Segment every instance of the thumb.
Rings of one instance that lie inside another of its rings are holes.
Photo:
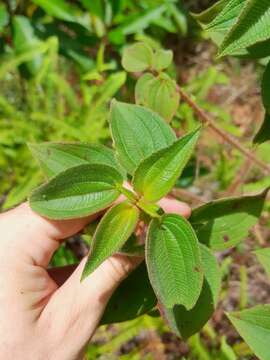
[[[39,322],[48,329],[53,331],[52,338],[57,341],[61,342],[65,336],[65,343],[68,343],[67,336],[74,345],[74,339],[80,343],[76,345],[82,348],[90,339],[97,326],[109,299],[112,294],[121,281],[142,261],[142,257],[131,257],[124,255],[117,254],[112,256],[105,261],[89,276],[81,282],[80,280],[86,260],[84,258],[71,276],[67,280],[52,296],[40,316]],[[78,330],[80,335],[78,337]]]

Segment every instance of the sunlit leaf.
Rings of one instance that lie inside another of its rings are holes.
[[[135,172],[133,180],[134,188],[138,193],[142,194],[145,200],[152,202],[159,200],[169,192],[181,174],[183,169],[187,163],[193,151],[199,136],[199,129],[197,129],[184,136],[173,143],[173,144],[166,148],[154,153],[141,162]]]
[[[173,59],[173,52],[170,50],[159,49],[155,50],[153,58],[152,68],[157,71],[160,71],[169,67]]]
[[[128,202],[124,202],[116,205],[107,211],[107,212],[103,217],[98,226],[94,235],[90,251],[87,262],[84,268],[82,278],[84,278],[90,274],[107,258],[120,249],[134,231],[139,217],[139,211],[137,207]]]
[[[191,336],[200,331],[210,318],[214,311],[217,304],[219,291],[221,286],[221,273],[216,258],[207,247],[201,244],[200,246],[202,262],[202,266],[204,277],[203,287],[196,305],[190,310],[186,310],[183,305],[176,305],[171,309],[165,307],[160,304],[160,309],[161,313],[174,332],[184,339],[186,339]]]
[[[143,159],[160,149],[164,148],[173,143],[176,137],[172,130],[159,115],[146,108],[140,106],[119,102],[113,101],[111,107],[110,121],[111,131],[118,158],[120,162],[130,174],[133,174],[134,170]]]
[[[81,15],[80,9],[75,6],[68,3],[67,1],[63,0],[33,0],[33,2],[39,6],[48,14],[52,16],[65,21],[76,22],[78,21],[78,15]]]
[[[201,206],[193,210],[190,220],[195,227],[197,235],[200,241],[215,250],[223,250],[234,246],[244,239],[247,236],[248,232],[256,223],[261,214],[264,204],[268,189],[257,195],[254,195],[216,200]]]
[[[111,204],[119,195],[118,187],[123,181],[122,176],[113,168],[106,165],[96,164],[84,164],[65,170],[54,177],[47,183],[34,190],[30,197],[30,205],[33,210],[46,217],[53,219],[66,219],[87,216],[105,208]]]
[[[144,71],[150,67],[151,67],[153,59],[153,52],[151,48],[147,44],[139,42],[129,46],[124,51],[122,59],[122,65],[126,71],[133,72],[140,72]]]
[[[270,327],[270,305],[259,305],[252,308],[238,312],[234,312],[227,314],[230,320],[241,336],[259,359],[264,360],[268,360],[269,358]]]
[[[29,144],[29,148],[34,156],[38,161],[42,170],[46,176],[51,177],[71,167],[83,164],[102,164],[111,166],[120,172],[124,174],[122,167],[117,162],[111,149],[102,145],[97,145],[78,143],[64,143],[44,142],[46,143],[34,144]]]
[[[179,304],[184,305],[186,309],[191,309],[196,303],[199,297],[201,291],[203,279],[203,274],[199,244],[195,233],[190,224],[181,216],[174,214],[165,214],[159,219],[155,219],[151,221],[146,241],[146,262],[151,283],[159,301],[165,306],[172,309],[174,305]]]
[[[101,320],[101,324],[105,324],[116,323],[133,319],[151,310],[156,304],[157,300],[150,283],[145,264],[144,262],[136,269],[121,283],[112,296],[106,308],[103,316]]]

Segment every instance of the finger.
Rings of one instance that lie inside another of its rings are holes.
[[[0,256],[4,256],[9,258],[9,261],[15,258],[17,253],[28,262],[45,267],[47,266],[55,250],[59,247],[61,240],[62,240],[78,232],[86,226],[90,222],[94,220],[99,215],[97,214],[85,218],[70,220],[57,221],[45,219],[32,211],[28,203],[24,203],[16,208],[0,215],[0,226],[2,234],[4,235],[0,245],[5,247],[5,251],[0,252]]]
[[[176,213],[181,215],[187,218],[190,217],[191,213],[191,208],[186,203],[179,201],[175,199],[168,198],[164,198],[159,201],[160,208],[161,207],[165,212],[170,213]]]
[[[89,276],[84,281],[80,282],[81,277],[86,259],[82,261],[70,277],[52,296],[40,315],[39,322],[43,328],[44,325],[48,331],[53,330],[53,334],[65,334],[65,344],[72,343],[73,339],[80,333],[81,348],[89,341],[89,340],[99,322],[108,301],[114,290],[119,284],[142,260],[142,258],[136,257],[130,257],[117,254],[109,258],[105,261]],[[62,344],[63,339],[54,339]]]

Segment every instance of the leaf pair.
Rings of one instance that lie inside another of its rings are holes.
[[[154,70],[156,71],[160,71],[167,68],[171,63],[173,58],[173,54],[171,50],[155,49],[154,51],[148,44],[141,42],[139,42],[127,47],[124,51],[122,61],[122,65],[126,71],[133,72],[142,72],[148,69]]]

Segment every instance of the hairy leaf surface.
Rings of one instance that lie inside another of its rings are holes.
[[[130,236],[134,230],[138,221],[139,215],[139,211],[137,207],[127,202],[123,202],[109,209],[100,222],[95,232],[89,256],[83,272],[82,278],[84,278],[90,274],[107,258],[120,249]]]
[[[251,227],[255,225],[261,215],[268,189],[259,194],[232,198],[228,198],[212,201],[193,210],[190,220],[195,227],[197,235],[200,241],[215,250],[223,250],[234,246],[244,239]]]
[[[229,31],[232,26],[236,23],[238,17],[246,2],[246,0],[231,0],[226,2],[228,3],[225,6],[221,1],[221,5],[222,9],[221,10],[213,20],[206,26],[206,30],[208,31],[215,32],[220,32],[225,33]],[[217,6],[215,3],[214,7],[216,8]]]
[[[184,339],[186,339],[191,336],[200,331],[210,318],[214,311],[217,304],[219,291],[221,286],[221,273],[216,258],[208,248],[201,244],[200,246],[202,261],[202,266],[204,277],[203,287],[196,305],[191,310],[187,310],[183,305],[176,305],[171,309],[165,307],[160,304],[160,309],[161,313],[170,326],[174,331],[177,334]]]
[[[258,358],[262,360],[268,360],[269,358],[270,329],[270,305],[259,305],[252,308],[245,310],[231,313],[227,314],[230,320],[241,336],[248,345],[253,351]]]
[[[42,215],[52,219],[66,219],[87,216],[105,208],[111,204],[119,195],[118,187],[123,181],[122,176],[114,169],[106,165],[96,164],[84,164],[65,170],[54,177],[47,183],[34,190],[30,197],[30,204],[32,209]]]
[[[269,0],[248,0],[245,5],[235,24],[226,36],[224,40],[219,49],[219,55],[221,56],[233,54],[236,51],[243,48],[246,48],[259,42],[266,40],[270,37],[270,29],[269,25],[270,21],[270,4]]]
[[[157,304],[157,299],[149,281],[145,263],[142,263],[121,283],[112,296],[106,308],[103,316],[101,320],[101,324],[105,324],[116,323],[130,320],[142,315],[151,310]]]
[[[111,108],[110,122],[112,135],[118,158],[121,163],[130,174],[133,174],[134,170],[142,160],[156,151],[166,147],[175,141],[175,134],[159,115],[146,108],[140,106],[113,101]]]
[[[29,144],[29,148],[34,156],[38,161],[42,170],[48,177],[52,177],[65,170],[72,167],[83,164],[104,164],[113,167],[124,175],[124,171],[120,165],[117,162],[111,149],[102,145],[94,145],[79,143],[64,143],[44,142],[46,143],[34,144]]]
[[[186,309],[190,309],[196,304],[202,288],[203,276],[199,244],[195,233],[188,221],[179,215],[173,214],[165,214],[159,219],[155,219],[151,221],[146,241],[146,260],[150,281],[159,300],[165,307],[172,308],[176,304],[182,304]]]
[[[191,156],[199,136],[199,129],[197,129],[184,136],[176,141],[170,146],[151,155],[141,162],[135,172],[133,180],[134,188],[138,193],[142,194],[145,200],[152,202],[159,200],[169,192],[174,185]]]

